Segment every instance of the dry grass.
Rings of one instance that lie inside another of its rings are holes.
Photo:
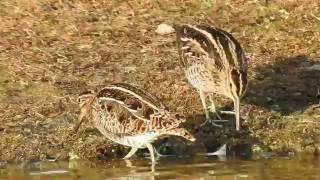
[[[0,5],[0,119],[0,160],[44,159],[52,157],[67,158],[68,152],[75,151],[82,157],[95,157],[97,152],[103,151],[105,141],[97,136],[96,131],[70,136],[70,130],[76,119],[77,110],[76,98],[78,93],[84,89],[116,81],[135,83],[147,89],[161,98],[171,109],[189,115],[202,113],[201,105],[197,94],[187,83],[179,66],[174,35],[159,36],[154,32],[159,23],[210,23],[230,31],[239,40],[250,55],[251,89],[245,99],[243,111],[245,121],[244,124],[249,127],[249,133],[274,150],[298,150],[319,145],[319,110],[311,107],[316,101],[315,97],[316,89],[320,86],[319,71],[306,71],[309,67],[320,62],[320,9],[316,0],[272,0],[266,5],[265,1],[253,0],[220,1],[216,0],[194,0],[154,1],[132,0],[125,2],[114,0],[97,1],[65,0],[1,0]],[[220,100],[219,105],[225,105],[227,100]],[[118,149],[113,144],[110,149]]]

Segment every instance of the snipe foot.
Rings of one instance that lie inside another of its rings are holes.
[[[210,124],[216,127],[221,127],[219,128],[224,127],[222,125],[215,123],[218,122],[226,122],[229,120],[216,119],[206,118],[205,122],[200,125],[200,127],[202,127],[207,124]]]
[[[153,163],[157,162],[155,160],[155,156],[154,153],[155,155],[154,148],[150,143],[147,143],[146,145],[150,153],[150,155],[152,163]]]
[[[206,117],[206,121],[199,126],[201,127],[205,125],[205,124],[209,123],[214,126],[217,127],[224,127],[221,125],[217,124],[217,122],[226,122],[229,120],[223,120],[219,114],[220,113],[216,110],[215,103],[214,103],[212,95],[209,96],[209,97],[211,104],[206,110],[206,107],[205,96],[203,92],[201,90],[200,92],[200,96],[205,112]],[[217,118],[218,119],[211,119],[209,115],[209,113],[208,108]]]
[[[226,114],[231,115],[235,115],[235,112],[233,111],[219,111],[220,114]]]
[[[129,159],[131,157],[137,152],[138,148],[132,148],[129,152],[123,159]]]

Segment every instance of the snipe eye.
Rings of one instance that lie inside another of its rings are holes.
[[[180,115],[179,117],[179,114],[175,114],[175,118],[178,119],[179,119]]]
[[[179,114],[175,114],[175,118],[177,119],[181,119],[185,117]]]

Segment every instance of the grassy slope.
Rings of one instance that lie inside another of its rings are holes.
[[[209,23],[230,31],[239,40],[250,55],[250,89],[244,101],[242,111],[247,134],[272,149],[282,151],[311,149],[319,144],[320,138],[319,117],[320,110],[312,107],[317,101],[315,97],[317,89],[320,85],[319,72],[306,70],[320,60],[320,11],[317,1],[308,0],[302,1],[272,1],[266,5],[264,1],[218,1],[193,0],[185,1],[131,1],[125,2],[114,0],[97,1],[29,0],[1,0],[0,5],[0,108],[0,160],[43,159],[52,157],[67,158],[69,152],[74,151],[80,156],[86,158],[96,157],[97,153],[106,156],[114,156],[114,151],[122,155],[122,148],[108,143],[96,131],[88,129],[81,134],[72,135],[71,128],[76,119],[78,111],[76,101],[77,94],[83,89],[116,81],[123,81],[137,84],[156,94],[172,109],[188,115],[193,119],[193,114],[202,114],[201,105],[196,92],[188,85],[180,68],[173,35],[160,36],[154,32],[159,23]],[[219,98],[219,106],[228,105],[229,101]],[[189,127],[193,127],[200,122],[190,120]]]

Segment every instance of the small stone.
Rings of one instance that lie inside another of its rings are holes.
[[[271,111],[280,111],[281,109],[279,105],[277,104],[275,104],[271,106]]]
[[[4,169],[7,164],[7,161],[0,161],[0,169]]]
[[[300,92],[295,92],[291,94],[294,96],[301,96],[303,94]]]
[[[127,66],[129,67],[124,67],[124,72],[128,73],[132,72],[136,72],[136,67],[134,66]]]
[[[31,129],[25,128],[24,131],[26,133],[31,133]]]
[[[22,118],[22,115],[16,115],[15,118],[20,119]]]
[[[266,97],[266,98],[268,102],[272,102],[274,100],[270,97]]]
[[[175,31],[173,27],[167,24],[161,23],[163,24],[158,25],[158,26],[155,32],[158,34],[163,35],[173,33]]]
[[[316,70],[320,71],[320,64],[316,64],[312,66],[306,69],[310,70]]]
[[[246,174],[238,174],[237,176],[241,178],[247,178],[250,177]]]
[[[45,160],[49,162],[56,162],[57,160],[57,158],[53,157],[47,156]]]
[[[90,49],[93,47],[89,44],[81,44],[77,47],[81,50],[84,49]]]
[[[142,53],[146,53],[148,51],[145,49],[141,49],[140,52]]]

